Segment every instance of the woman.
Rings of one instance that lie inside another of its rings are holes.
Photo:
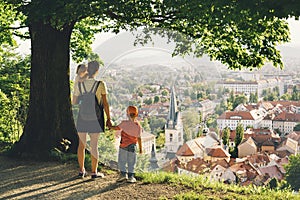
[[[81,101],[85,101],[83,97],[86,93],[90,92],[94,93],[94,102],[96,97],[96,105],[98,109],[97,113],[97,118],[91,119],[85,118],[86,115],[81,114],[85,111],[83,106],[85,102],[81,102],[80,107],[79,113],[77,121],[77,128],[79,139],[79,144],[77,153],[78,157],[78,161],[80,169],[78,176],[84,178],[87,174],[84,166],[85,152],[86,142],[88,133],[90,137],[91,157],[91,162],[92,166],[91,173],[92,171],[91,178],[94,179],[99,177],[103,177],[103,174],[97,172],[99,152],[98,151],[98,141],[100,133],[104,132],[105,128],[104,121],[104,116],[103,109],[107,118],[106,125],[111,126],[109,106],[107,100],[106,93],[107,95],[107,90],[105,82],[101,81],[96,81],[95,78],[99,70],[99,64],[96,60],[88,63],[88,67],[87,69],[88,73],[88,77],[82,82],[78,82],[78,84],[74,85],[74,97],[73,104],[78,104],[78,97],[80,96]]]

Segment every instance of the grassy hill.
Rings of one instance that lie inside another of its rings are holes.
[[[173,199],[197,199],[202,200],[211,199],[226,199],[230,200],[235,199],[242,199],[253,200],[262,199],[266,200],[281,199],[300,199],[300,196],[294,194],[290,191],[284,190],[272,190],[265,187],[247,186],[239,186],[234,184],[228,185],[223,183],[217,182],[213,182],[202,177],[194,177],[160,172],[158,173],[143,173],[138,175],[144,183],[155,183],[164,184],[166,183],[171,185],[183,187],[188,190],[175,195]]]
[[[1,179],[0,190],[0,199],[102,199],[159,199],[229,199],[245,199],[249,200],[264,199],[285,199],[287,200],[300,199],[300,195],[293,195],[290,191],[272,190],[261,187],[242,187],[235,185],[228,185],[190,176],[181,176],[174,174],[161,172],[155,173],[137,173],[138,182],[133,184],[116,182],[118,176],[118,172],[108,169],[102,169],[106,176],[102,179],[91,181],[89,177],[80,180],[76,177],[78,170],[77,163],[73,161],[63,162],[59,161],[46,161],[42,162],[12,158],[0,155],[0,175]]]

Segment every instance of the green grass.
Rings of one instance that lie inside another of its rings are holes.
[[[203,177],[194,177],[186,175],[179,175],[170,173],[162,172],[149,172],[147,173],[138,173],[137,176],[145,183],[169,184],[174,185],[178,185],[183,187],[188,188],[189,192],[179,194],[174,197],[174,199],[187,199],[212,200],[219,199],[232,200],[230,199],[253,200],[261,199],[264,200],[281,200],[293,200],[300,199],[300,195],[294,195],[291,191],[287,190],[272,190],[266,187],[248,186],[239,186],[235,184],[231,184],[229,185],[218,182],[208,180]]]

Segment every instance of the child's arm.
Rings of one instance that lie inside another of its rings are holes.
[[[139,131],[138,141],[139,151],[140,155],[141,154],[143,153],[142,148],[142,141],[141,140],[143,129],[140,124],[139,122],[138,124],[140,130]]]
[[[113,125],[109,126],[108,125],[109,129],[116,130],[120,130],[119,126],[111,126]]]

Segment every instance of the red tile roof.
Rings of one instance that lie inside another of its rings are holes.
[[[163,164],[162,169],[163,171],[170,172],[175,172],[178,164],[179,162],[177,158],[173,158],[172,160],[168,161],[167,162]]]
[[[275,105],[280,104],[285,107],[293,105],[299,107],[300,107],[300,101],[267,101],[270,103],[274,106],[277,106]]]
[[[245,111],[228,111],[224,112],[220,117],[219,115],[218,119],[227,119],[227,120],[231,119],[235,120],[232,118],[236,117],[240,117],[243,120],[254,120],[253,116],[249,113],[251,112]]]
[[[261,163],[266,164],[270,162],[270,159],[268,155],[266,154],[255,154],[247,156],[247,160],[254,165],[256,164],[260,165]]]
[[[252,137],[248,137],[250,138],[244,138],[240,144],[239,145],[239,146],[245,143],[246,143],[254,147],[258,146],[257,145],[255,141],[255,139],[254,141]]]
[[[273,119],[275,121],[283,121],[296,122],[300,122],[300,114],[289,113],[287,112],[282,112]]]
[[[185,143],[184,143],[177,152],[176,155],[181,156],[193,156],[194,154],[194,153],[189,146]]]
[[[211,168],[212,170],[215,166],[219,165],[227,169],[228,167],[229,169],[230,165],[225,159],[220,159],[222,160],[218,160],[212,163],[211,164]]]
[[[292,132],[285,137],[290,138],[296,141],[298,141],[298,144],[300,144],[300,131],[294,131]]]
[[[202,174],[204,170],[209,168],[211,164],[212,163],[206,162],[201,158],[195,158],[197,159],[192,159],[192,160],[186,163],[184,163],[180,162],[178,165],[179,168],[184,169],[188,171],[189,171],[200,174],[201,172]]]
[[[259,168],[260,172],[264,175],[266,175],[270,177],[271,178],[276,178],[278,180],[282,180],[284,177],[281,171],[277,165],[273,165],[271,166],[263,167]]]
[[[251,137],[252,137],[255,142],[256,142],[258,146],[261,146],[264,142],[269,141],[276,142],[280,142],[280,137],[277,135],[271,130],[267,129],[247,129],[244,133],[244,138],[247,139]],[[236,136],[236,132],[237,131],[234,130],[230,131],[230,135],[229,137],[230,141],[234,141],[234,140]]]
[[[247,105],[243,105],[250,111],[253,110],[258,109],[258,105],[256,104],[251,104],[249,105],[248,103]]]
[[[220,147],[216,147],[212,148],[206,148],[206,152],[208,156],[220,158],[226,158],[230,157],[230,155],[227,151]]]

